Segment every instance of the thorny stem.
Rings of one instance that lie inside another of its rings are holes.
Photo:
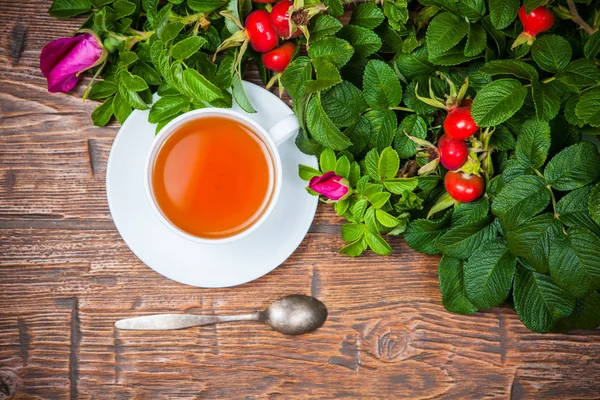
[[[410,108],[397,106],[398,107],[391,107],[389,108],[390,110],[401,111],[409,112],[414,113],[415,111],[411,109]]]
[[[573,1],[574,0],[566,0],[569,10],[571,14],[571,19],[576,23],[582,27],[589,35],[592,35],[598,31],[598,28],[593,28],[589,26],[585,20],[583,20],[579,14]]]

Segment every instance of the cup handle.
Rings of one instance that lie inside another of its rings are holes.
[[[300,127],[298,120],[295,114],[290,114],[274,125],[268,132],[271,137],[274,141],[277,146],[282,143],[297,133]]]

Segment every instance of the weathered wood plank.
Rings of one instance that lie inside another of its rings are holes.
[[[392,239],[394,255],[386,258],[368,254],[356,260],[338,254],[340,220],[327,205],[319,207],[312,229],[296,253],[281,267],[254,282],[229,289],[197,289],[169,281],[142,264],[123,243],[110,218],[104,188],[106,161],[118,125],[92,127],[89,116],[96,103],[81,101],[82,84],[71,94],[48,94],[39,68],[39,50],[51,39],[67,35],[79,26],[76,20],[55,21],[46,14],[49,1],[29,0],[21,2],[0,2],[0,107],[0,362],[0,400],[17,390],[16,398],[116,398],[190,399],[195,398],[510,398],[597,398],[600,391],[600,331],[575,332],[568,335],[537,335],[526,330],[508,306],[465,317],[448,313],[442,308],[437,279],[437,258],[412,252],[401,239]],[[112,325],[118,318],[164,312],[239,313],[260,309],[279,296],[291,293],[314,294],[326,303],[331,314],[325,326],[313,334],[295,338],[284,337],[257,323],[239,323],[171,332],[117,332]],[[256,69],[250,69],[248,79],[258,80]]]

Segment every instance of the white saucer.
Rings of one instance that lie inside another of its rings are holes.
[[[270,272],[286,260],[300,244],[312,223],[319,199],[310,195],[305,190],[306,183],[297,176],[298,165],[303,164],[318,168],[317,158],[300,153],[292,138],[279,146],[283,169],[283,179],[280,197],[271,215],[258,229],[249,235],[234,242],[216,245],[205,245],[192,242],[177,235],[164,225],[153,213],[144,190],[144,165],[146,156],[154,137],[155,126],[147,121],[148,111],[135,110],[121,127],[114,141],[108,161],[106,186],[109,207],[115,224],[123,239],[136,256],[152,269],[170,279],[193,286],[209,288],[239,285],[256,279]],[[244,82],[247,94],[257,113],[247,115],[268,130],[276,123],[292,112],[286,104],[270,92],[252,83]],[[233,110],[245,113],[234,104]]]

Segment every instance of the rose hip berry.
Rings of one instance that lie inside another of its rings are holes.
[[[266,53],[262,54],[261,60],[264,66],[268,69],[276,72],[280,72],[284,71],[289,64],[294,54],[296,47],[295,43],[287,41],[282,44],[282,45]]]
[[[449,170],[454,170],[460,168],[466,161],[468,157],[468,148],[465,142],[451,139],[448,135],[442,135],[438,141],[438,152],[442,166]]]
[[[472,117],[470,111],[470,105],[466,107],[457,107],[450,110],[443,124],[444,131],[452,140],[462,140],[466,139],[475,133],[479,129]]]
[[[255,10],[248,15],[245,22],[246,32],[251,47],[257,52],[264,53],[271,51],[277,45],[278,37],[272,25],[271,25],[268,12],[264,10]]]
[[[444,184],[446,190],[452,198],[460,202],[471,202],[481,197],[485,190],[485,182],[483,178],[473,174],[469,175],[461,171],[449,172],[445,175]]]
[[[551,11],[544,7],[538,7],[534,9],[527,15],[524,5],[519,10],[518,15],[524,27],[524,32],[534,37],[540,33],[549,30],[554,25],[554,17]]]
[[[299,36],[302,32],[297,29],[290,36],[290,16],[288,13],[289,9],[293,6],[293,2],[288,0],[284,0],[274,5],[272,10],[270,14],[270,21],[278,35],[285,38],[294,38]]]

